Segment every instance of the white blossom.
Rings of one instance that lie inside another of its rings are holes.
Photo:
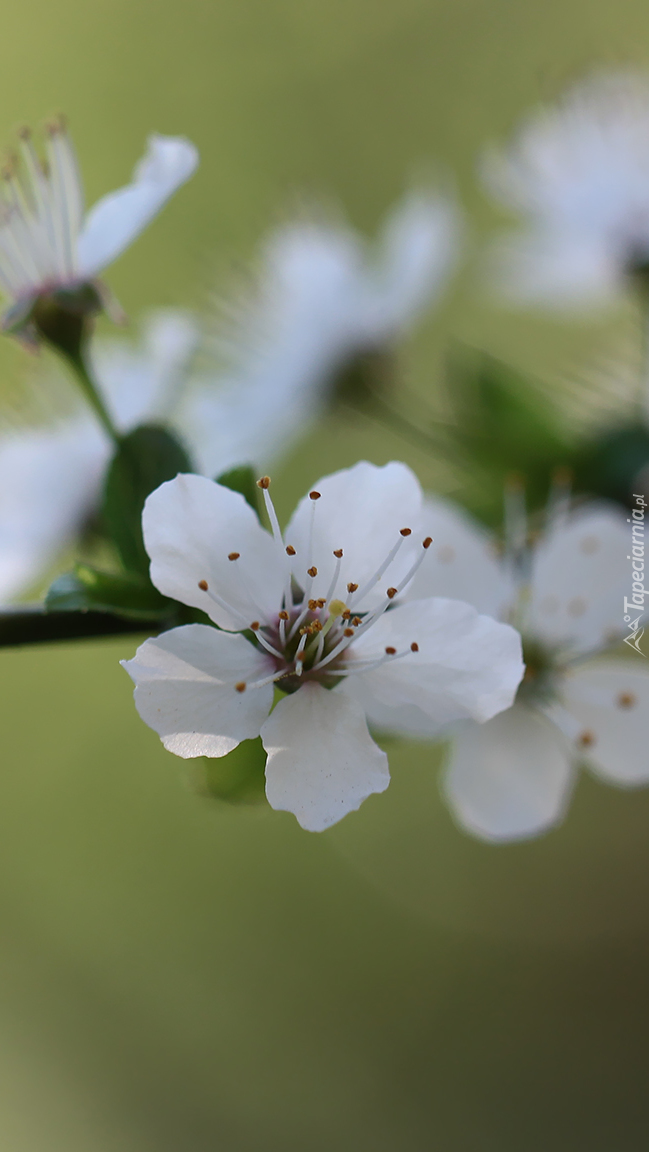
[[[527,227],[504,237],[495,250],[505,292],[514,302],[544,302],[552,306],[597,306],[612,302],[629,283],[629,274],[649,264],[649,77],[631,70],[607,70],[594,73],[568,90],[558,107],[543,109],[529,116],[506,152],[493,150],[485,157],[484,174],[487,186],[504,205],[526,218]]]
[[[26,592],[76,539],[89,516],[98,506],[103,475],[114,448],[103,428],[92,415],[84,410],[46,425],[5,430],[0,438],[0,604]],[[143,421],[159,420],[179,429],[187,407],[192,405],[186,386],[189,362],[199,337],[197,326],[188,314],[170,309],[152,314],[145,325],[140,348],[118,338],[99,341],[93,351],[94,369],[100,391],[118,430],[124,433]],[[48,379],[48,393],[55,382]]]
[[[196,410],[194,438],[217,458],[236,447],[236,429],[249,445],[253,418],[259,447],[254,456],[277,457],[322,411],[334,378],[359,355],[387,352],[441,290],[457,255],[459,224],[456,210],[449,200],[429,194],[411,192],[391,211],[374,246],[342,223],[312,219],[289,223],[270,234],[262,248],[256,288],[238,301],[223,302],[213,349],[219,365],[215,372],[222,384],[225,425],[213,420],[209,411]]]
[[[487,533],[473,523],[466,513],[440,500],[427,499],[428,522],[436,539],[429,562],[410,586],[412,596],[454,594],[516,624],[522,633],[526,672],[513,706],[482,726],[466,723],[453,739],[443,778],[443,791],[460,824],[484,839],[505,841],[531,837],[559,822],[564,815],[580,763],[609,783],[626,786],[649,783],[649,674],[641,655],[619,658],[605,654],[624,635],[623,606],[630,577],[630,531],[626,516],[612,505],[593,503],[571,512],[558,510],[535,547],[509,548],[502,557]],[[525,537],[525,525],[517,525],[509,539]]]
[[[184,138],[155,135],[149,137],[146,153],[135,168],[132,183],[101,198],[89,212],[85,213],[83,187],[72,142],[64,126],[57,122],[49,126],[47,137],[47,164],[42,165],[27,129],[21,135],[21,165],[5,171],[4,194],[0,203],[0,288],[14,305],[23,311],[41,294],[73,289],[93,280],[124,251],[155,216],[174,192],[193,174],[199,160],[195,147]]]
[[[456,599],[427,598],[402,604],[401,597],[428,556],[432,541],[426,534],[420,487],[410,469],[398,462],[380,468],[365,462],[325,478],[302,500],[283,535],[264,478],[260,481],[273,534],[263,529],[244,497],[203,477],[182,474],[148,496],[143,515],[144,540],[151,559],[151,580],[162,593],[205,611],[217,627],[189,624],[146,641],[125,665],[136,685],[135,702],[142,719],[159,734],[165,747],[181,757],[224,756],[244,739],[260,735],[267,753],[266,790],[271,807],[293,812],[304,829],[322,831],[389,784],[387,757],[370,736],[367,724],[388,714],[391,728],[401,734],[434,736],[448,724],[467,717],[484,722],[511,704],[522,674],[520,639],[514,628],[496,622]],[[286,693],[271,712],[276,688]]]

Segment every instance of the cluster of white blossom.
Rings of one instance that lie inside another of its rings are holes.
[[[459,508],[423,493],[406,465],[360,463],[317,481],[282,533],[265,475],[259,481],[269,532],[243,495],[211,479],[240,464],[265,471],[325,410],[335,383],[364,358],[385,356],[440,292],[459,255],[460,215],[447,195],[412,191],[393,209],[373,246],[344,224],[314,217],[277,228],[264,242],[253,292],[221,308],[216,336],[191,314],[171,310],[150,315],[138,346],[124,339],[99,340],[88,353],[104,424],[87,408],[50,424],[7,430],[0,437],[0,602],[23,596],[74,545],[97,505],[116,439],[145,422],[163,424],[188,448],[196,474],[181,474],[151,492],[144,507],[143,530],[152,583],[162,595],[206,614],[212,624],[185,624],[146,640],[125,666],[134,681],[137,711],[170,751],[184,758],[225,756],[242,741],[260,736],[267,754],[267,797],[273,808],[291,811],[305,829],[322,831],[389,784],[387,757],[370,732],[449,743],[443,790],[463,827],[489,840],[533,836],[561,819],[580,762],[611,783],[648,783],[649,674],[638,659],[610,655],[621,639],[630,536],[625,515],[613,506],[554,501],[541,534],[529,534],[520,500],[510,501],[503,549]],[[649,83],[636,74],[605,72],[575,87],[558,109],[531,117],[507,153],[491,152],[484,164],[485,180],[503,203],[528,217],[528,229],[500,240],[496,256],[503,282],[520,302],[600,304],[649,271]],[[97,277],[136,237],[198,166],[197,150],[187,140],[153,135],[130,185],[105,197],[85,216],[81,181],[69,135],[58,122],[48,132],[46,165],[42,165],[28,133],[22,134],[22,170],[7,174],[0,218],[0,285],[8,300],[5,326],[29,342],[48,329],[44,305],[77,309],[109,299]]]

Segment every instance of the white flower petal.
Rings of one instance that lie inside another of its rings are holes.
[[[116,258],[150,222],[173,194],[194,172],[198,163],[198,153],[194,145],[184,138],[153,135],[148,140],[147,151],[134,170],[132,183],[103,197],[88,213],[78,240],[78,264],[80,276],[94,277]]]
[[[484,164],[485,181],[498,199],[528,217],[529,229],[504,246],[504,264],[510,275],[510,296],[518,291],[524,299],[540,299],[562,307],[565,303],[602,304],[622,289],[630,262],[645,262],[649,254],[649,164],[645,145],[649,128],[649,86],[646,75],[629,69],[604,69],[573,86],[556,109],[542,109],[528,118],[510,149],[503,154],[491,153]]]
[[[435,598],[404,604],[386,612],[366,633],[353,642],[353,656],[364,659],[381,658],[388,646],[407,654],[370,671],[349,675],[341,689],[361,702],[371,723],[381,730],[399,732],[407,735],[433,737],[451,723],[468,718],[485,721],[512,704],[523,673],[520,636],[514,629],[477,613],[470,605],[458,601]],[[409,651],[412,642],[418,645],[418,652]]]
[[[487,840],[504,841],[524,839],[537,835],[556,824],[562,819],[569,800],[574,777],[569,746],[559,731],[541,715],[521,705],[516,705],[484,724],[467,726],[453,742],[442,783],[443,792],[458,821],[469,831]]]
[[[389,215],[380,236],[378,266],[374,272],[373,331],[367,332],[382,343],[391,336],[396,337],[409,327],[444,284],[457,255],[459,231],[459,218],[456,206],[449,199],[422,192],[411,192],[400,201]]]
[[[625,660],[610,660],[588,663],[571,671],[566,678],[564,689],[565,706],[581,726],[582,744],[580,750],[582,758],[596,774],[608,781],[622,785],[649,784],[649,673],[641,659],[633,657]]]
[[[158,733],[166,749],[183,758],[203,756],[220,757],[233,750],[241,741],[258,735],[272,705],[273,684],[238,692],[234,684],[261,679],[273,670],[272,661],[257,650],[241,636],[235,636],[204,625],[187,625],[164,633],[143,643],[132,660],[121,661],[136,685],[134,697],[137,710],[143,721]]]
[[[612,506],[597,504],[585,507],[558,524],[543,537],[533,555],[531,578],[532,591],[528,621],[530,630],[547,643],[566,645],[578,651],[594,649],[611,640],[623,627],[622,610],[624,593],[629,584],[630,565],[628,559],[631,540],[630,527],[623,513]]]
[[[141,343],[137,344],[123,339],[111,338],[95,342],[92,356],[95,375],[110,411],[120,430],[127,431],[143,421],[166,420],[170,418],[176,425],[175,410],[179,398],[178,393],[184,391],[186,370],[198,341],[198,327],[190,314],[176,309],[161,309],[151,313],[145,320]]]
[[[433,536],[433,543],[422,566],[415,577],[406,594],[408,600],[437,596],[461,600],[471,604],[480,612],[497,617],[504,615],[514,595],[513,583],[496,556],[491,535],[459,507],[443,500],[425,496],[423,518],[426,532]]]
[[[7,601],[25,591],[44,574],[47,568],[75,538],[98,497],[102,473],[111,452],[104,433],[93,421],[82,419],[55,428],[25,431],[6,438],[0,443],[0,601]]]
[[[510,306],[544,305],[552,310],[569,308],[574,312],[611,306],[624,284],[624,264],[616,247],[612,248],[597,235],[546,230],[537,229],[519,237],[504,236],[493,244],[488,265],[490,276],[497,283],[500,293]]]
[[[308,594],[316,598],[327,596],[336,565],[334,551],[342,548],[344,554],[334,594],[347,600],[347,582],[357,583],[360,590],[374,575],[397,541],[404,540],[400,552],[373,591],[362,599],[354,601],[355,608],[366,608],[384,602],[387,588],[398,584],[421,549],[421,488],[413,472],[405,464],[393,462],[381,467],[365,462],[320,479],[314,487],[322,496],[314,502],[307,496],[299,504],[285,532],[285,541],[296,549],[293,569],[297,582],[304,588],[309,566],[314,565],[319,570]],[[412,528],[412,535],[406,538],[399,537],[401,528]],[[311,527],[313,519],[313,543],[311,547]]]
[[[151,578],[156,587],[164,594],[205,611],[220,627],[237,631],[256,620],[275,621],[281,604],[284,581],[285,561],[273,539],[260,525],[255,513],[240,494],[197,475],[181,475],[161,486],[147,498],[143,513],[143,530],[146,549],[151,559]],[[205,580],[209,589],[232,608],[231,612],[216,603],[198,585]],[[236,552],[240,557],[232,561],[227,558]]]
[[[341,694],[330,691],[311,681],[280,701],[262,727],[261,738],[268,755],[266,770],[266,793],[272,808],[293,812],[302,827],[310,831],[322,831],[358,807],[372,793],[385,791],[389,783],[387,757],[370,737],[362,710],[355,702]]]

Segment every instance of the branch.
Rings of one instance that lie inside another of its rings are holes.
[[[166,626],[159,616],[154,619],[128,619],[102,612],[46,612],[41,604],[0,608],[0,648],[4,647],[96,638],[104,636],[139,633],[158,634]]]

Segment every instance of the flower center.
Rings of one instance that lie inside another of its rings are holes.
[[[525,672],[517,693],[516,701],[528,704],[536,704],[547,703],[558,696],[557,685],[559,671],[555,654],[535,639],[523,636],[523,658],[525,665]]]
[[[257,483],[263,494],[274,538],[281,552],[286,578],[281,608],[273,619],[247,621],[201,579],[198,587],[235,618],[241,618],[241,629],[255,645],[266,652],[275,663],[275,671],[261,680],[249,683],[239,682],[235,687],[240,692],[273,682],[284,692],[293,693],[306,681],[315,681],[330,689],[344,677],[370,670],[420,650],[415,639],[401,651],[389,645],[382,654],[364,658],[350,651],[354,641],[370,629],[411,581],[423,561],[432,542],[432,537],[426,537],[414,562],[396,585],[388,587],[384,601],[376,607],[363,607],[363,602],[379,582],[412,531],[408,526],[400,530],[397,539],[372,577],[362,585],[348,581],[345,601],[336,595],[344,552],[342,548],[333,549],[335,565],[327,595],[315,599],[309,594],[319,569],[311,562],[316,503],[322,496],[317,490],[309,493],[312,504],[309,559],[303,588],[293,579],[291,559],[297,553],[291,545],[285,545],[269,492],[270,478],[264,476]],[[227,555],[232,563],[242,559],[238,552]]]

